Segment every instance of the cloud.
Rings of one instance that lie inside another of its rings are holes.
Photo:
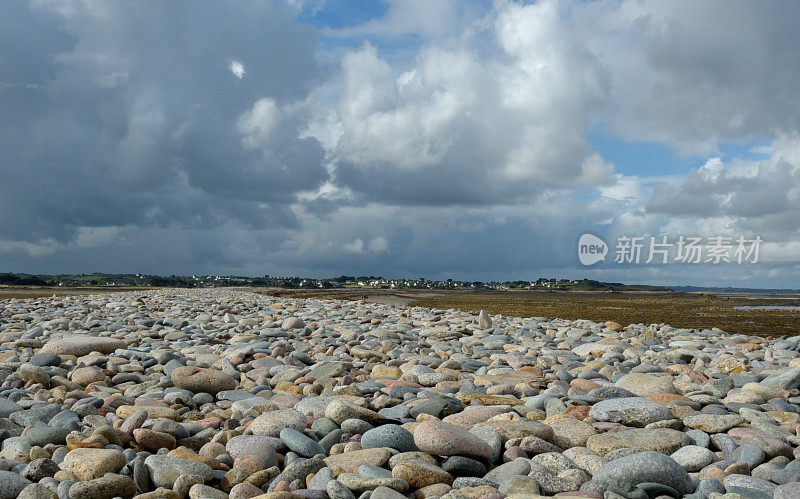
[[[388,241],[384,237],[380,236],[373,239],[369,242],[368,248],[370,252],[376,253],[388,251],[389,249]]]
[[[242,143],[246,148],[251,149],[268,144],[273,133],[281,118],[281,111],[278,109],[274,100],[269,98],[263,98],[254,103],[253,107],[242,114],[237,122],[238,131],[242,134]]]
[[[307,89],[321,77],[315,59],[314,31],[296,22],[293,11],[282,2],[248,2],[199,8],[191,2],[126,4],[116,2],[3,4],[3,23],[15,23],[3,30],[2,59],[10,63],[0,67],[0,81],[15,85],[0,92],[4,116],[0,124],[0,141],[5,189],[0,197],[0,233],[4,239],[36,243],[50,239],[66,245],[80,237],[80,227],[157,226],[174,228],[211,227],[231,218],[253,226],[290,226],[297,221],[285,205],[302,191],[318,188],[327,178],[322,147],[311,137],[300,138],[308,118],[286,108],[307,97]],[[231,54],[237,54],[229,68],[236,76],[245,74],[242,61],[252,61],[243,80],[212,69]],[[280,112],[273,124],[280,133],[271,133],[262,104],[271,101]],[[19,47],[31,47],[23,61]]]
[[[244,65],[240,62],[236,60],[231,60],[229,64],[229,70],[236,78],[241,79],[243,78],[246,72]]]
[[[389,251],[389,246],[388,242],[384,237],[380,236],[370,240],[366,245],[361,238],[356,238],[353,242],[346,243],[342,246],[343,250],[347,253],[357,254],[361,255],[367,252],[374,253],[379,253]]]
[[[796,136],[784,136],[774,144],[771,156],[764,160],[735,161],[727,164],[718,158],[711,159],[695,171],[689,173],[683,183],[678,187],[662,183],[657,185],[647,206],[647,210],[654,213],[699,220],[706,224],[725,220],[725,233],[743,232],[747,234],[759,234],[772,242],[789,242],[800,237],[800,139]]]
[[[658,0],[624,0],[620,2],[606,1],[576,4],[572,10],[576,35],[609,71],[612,102],[605,120],[617,133],[628,139],[654,141],[670,145],[684,153],[712,154],[720,143],[768,137],[797,130],[800,125],[796,105],[786,102],[797,102],[799,88],[790,83],[800,77],[800,55],[793,48],[800,40],[800,33],[788,27],[800,18],[800,5],[792,2],[769,2],[756,4],[745,1],[712,0],[699,4],[690,0],[666,2]]]
[[[596,185],[610,182],[613,166],[588,147],[585,136],[597,118],[608,93],[607,75],[596,59],[571,40],[560,7],[552,1],[531,5],[506,4],[497,14],[494,23],[450,48],[424,46],[416,56],[412,67],[399,71],[381,57],[377,48],[370,43],[342,57],[342,86],[336,106],[338,142],[328,149],[336,168],[334,180],[370,199],[409,204],[483,204],[526,200],[550,188],[578,185]],[[487,42],[482,54],[473,44]]]
[[[364,250],[364,243],[362,239],[358,238],[353,241],[354,242],[343,244],[343,248],[345,252],[357,254],[362,254]]]

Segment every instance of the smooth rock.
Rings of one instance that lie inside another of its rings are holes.
[[[653,429],[634,429],[600,434],[590,437],[587,441],[586,447],[603,456],[614,450],[625,448],[638,449],[644,451],[654,451],[663,453],[668,455],[689,444],[689,439],[683,432],[665,428],[657,428]]]
[[[599,421],[607,421],[619,423],[629,426],[643,427],[651,423],[675,418],[672,412],[665,406],[642,397],[626,397],[609,399],[601,401],[592,406],[589,416]]]
[[[221,391],[235,389],[237,384],[235,380],[229,375],[219,370],[186,366],[182,366],[172,371],[171,378],[176,387],[196,393],[208,393],[214,395]]]
[[[461,427],[440,421],[427,421],[418,425],[414,432],[414,442],[420,450],[433,454],[445,456],[460,455],[488,460],[492,457],[492,449],[484,442]]]
[[[151,478],[155,486],[160,487],[172,488],[177,478],[182,475],[189,474],[199,475],[207,482],[213,478],[213,471],[211,467],[204,463],[163,455],[151,455],[145,459],[145,464],[150,473]]]
[[[67,470],[73,473],[81,480],[86,481],[101,477],[106,473],[117,473],[125,465],[127,461],[123,453],[114,449],[78,448],[66,453],[62,467]]]
[[[127,344],[123,341],[118,339],[105,337],[98,337],[83,335],[73,335],[71,337],[59,340],[50,341],[45,344],[39,352],[60,355],[72,355],[78,357],[85,356],[92,352],[98,352],[104,354],[109,354],[118,349],[125,348]]]
[[[388,447],[396,449],[400,452],[408,452],[416,450],[416,446],[414,442],[414,435],[401,426],[393,424],[385,424],[369,430],[363,434],[360,441],[363,448],[371,448]]]
[[[281,430],[285,428],[291,428],[300,431],[304,430],[307,425],[307,421],[306,416],[299,412],[292,409],[286,409],[275,411],[267,412],[259,416],[251,423],[250,428],[254,435],[264,436],[279,437]]]
[[[644,451],[612,461],[604,465],[593,475],[592,480],[602,483],[609,483],[616,480],[635,485],[644,482],[653,482],[670,486],[682,494],[691,494],[694,490],[693,481],[686,471],[674,460],[668,456],[659,452]]]
[[[16,473],[9,471],[0,471],[0,499],[16,499],[25,487],[31,484],[32,482],[23,478]]]

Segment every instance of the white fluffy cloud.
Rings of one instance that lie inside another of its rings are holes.
[[[265,146],[269,144],[276,127],[281,119],[281,111],[272,98],[262,98],[255,102],[252,108],[241,115],[237,123],[238,129],[242,136],[242,144],[247,148],[251,149]]]
[[[462,203],[492,203],[526,199],[552,187],[609,183],[614,167],[587,146],[586,135],[596,121],[608,94],[607,74],[597,60],[569,37],[569,26],[556,2],[543,2],[533,5],[505,4],[486,28],[468,36],[459,32],[458,43],[422,47],[410,67],[394,68],[371,43],[342,57],[342,85],[336,105],[336,121],[329,125],[340,133],[337,144],[329,149],[343,184],[375,198],[385,197],[395,202]],[[428,188],[422,196],[413,193],[420,183],[440,187],[438,192]]]
[[[684,222],[684,231],[688,222],[701,227],[705,226],[721,232],[725,235],[740,233],[761,235],[770,243],[790,243],[800,239],[800,140],[796,136],[780,138],[775,142],[769,157],[763,160],[737,160],[727,163],[718,158],[713,158],[688,175],[679,187],[663,183],[657,185],[647,207],[650,212],[668,215]]]
[[[241,79],[243,78],[246,72],[245,66],[239,61],[235,60],[231,60],[229,64],[229,70],[236,78]]]

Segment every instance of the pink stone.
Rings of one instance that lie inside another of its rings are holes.
[[[464,411],[444,417],[443,421],[468,429],[472,428],[476,424],[489,420],[491,417],[511,411],[510,406],[467,406]]]
[[[591,425],[599,432],[603,432],[618,431],[627,427],[619,423],[607,422],[596,422]]]
[[[528,459],[528,455],[526,451],[521,448],[517,446],[512,446],[505,450],[503,454],[503,462],[510,462],[520,457]]]
[[[166,433],[151,430],[142,428],[133,430],[133,436],[139,446],[150,452],[156,452],[163,447],[171,450],[176,447],[176,440],[173,436]]]
[[[215,428],[213,429],[219,428],[223,421],[220,417],[211,417],[200,420],[193,421],[193,423],[207,429],[210,428]]]
[[[750,427],[736,427],[728,430],[728,435],[737,440],[744,438],[757,438],[774,439],[783,440],[783,439],[767,433],[759,429]]]
[[[480,458],[488,461],[493,453],[491,447],[478,437],[470,433],[462,427],[442,421],[427,421],[418,425],[414,432],[414,442],[422,451],[437,455],[448,456],[457,455]]]

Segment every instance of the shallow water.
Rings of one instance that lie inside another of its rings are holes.
[[[792,306],[770,305],[765,306],[736,306],[732,307],[733,309],[744,310],[800,310],[800,306]]]
[[[800,296],[781,296],[759,295],[717,295],[718,298],[740,299],[757,300],[796,300],[800,299]]]

